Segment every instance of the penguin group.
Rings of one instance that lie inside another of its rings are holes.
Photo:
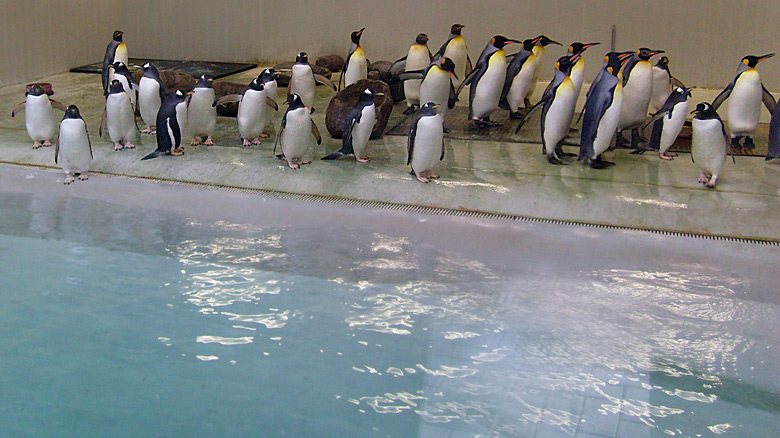
[[[448,38],[434,54],[428,47],[429,35],[420,32],[404,57],[391,65],[389,84],[402,81],[407,115],[412,117],[407,143],[407,164],[418,181],[427,182],[438,177],[431,169],[444,158],[447,111],[454,108],[462,91],[468,86],[468,121],[477,129],[488,129],[501,125],[490,118],[497,110],[509,111],[509,120],[517,119],[516,134],[539,109],[542,152],[550,164],[566,165],[573,156],[597,170],[615,165],[602,156],[608,149],[629,148],[636,154],[656,150],[661,159],[672,160],[676,156],[668,151],[692,114],[692,157],[701,170],[700,183],[714,188],[728,154],[756,148],[753,139],[764,104],[771,115],[767,160],[780,157],[780,112],[776,101],[763,85],[756,66],[775,54],[745,56],[739,63],[735,77],[711,103],[701,103],[689,114],[687,105],[693,90],[671,74],[669,57],[662,55],[654,66],[651,59],[666,52],[645,47],[626,52],[606,52],[602,66],[589,88],[578,121],[580,142],[578,154],[563,152],[564,140],[578,129],[572,126],[576,106],[584,80],[585,51],[600,43],[573,42],[555,64],[554,76],[537,103],[530,102],[541,71],[541,61],[549,45],[563,45],[544,35],[521,40],[499,35],[491,37],[473,64],[463,34],[464,24],[452,24]],[[106,49],[100,75],[105,105],[98,135],[106,131],[116,151],[135,148],[136,131],[156,136],[157,148],[143,157],[143,161],[163,155],[182,155],[185,141],[191,138],[190,145],[213,145],[218,106],[238,102],[237,128],[243,147],[262,145],[277,108],[277,72],[267,68],[240,93],[216,98],[212,76],[202,75],[190,93],[177,90],[167,94],[158,69],[148,61],[142,66],[143,74],[137,84],[128,68],[128,51],[123,32],[116,30]],[[365,27],[350,33],[350,44],[337,85],[313,71],[306,52],[300,52],[292,66],[285,111],[275,140],[274,153],[294,170],[309,162],[303,156],[322,139],[312,117],[316,84],[323,84],[336,92],[368,77],[368,60],[361,42]],[[51,145],[55,130],[53,108],[64,110],[54,159],[64,166],[67,184],[86,174],[92,157],[91,144],[77,105],[66,106],[50,98],[39,84],[28,88],[25,101],[11,111],[13,116],[25,109],[27,130],[35,148]],[[363,164],[370,160],[365,152],[377,119],[376,98],[383,94],[366,88],[349,112],[343,127],[342,147],[322,160],[334,160],[348,155]],[[716,112],[727,99],[728,129]],[[139,115],[146,128],[139,130],[135,117]],[[630,141],[623,137],[624,131],[630,131]],[[649,139],[642,137],[650,126]],[[514,54],[506,52],[516,43]]]

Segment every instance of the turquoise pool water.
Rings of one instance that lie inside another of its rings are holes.
[[[780,310],[777,247],[656,235],[647,233],[423,215],[292,201],[95,176],[87,182],[60,187],[51,172],[26,171],[29,180],[0,196],[0,436],[143,436],[442,437],[542,437],[773,436],[780,421]]]

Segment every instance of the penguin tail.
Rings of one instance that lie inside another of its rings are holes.
[[[337,151],[337,152],[331,154],[320,159],[323,160],[334,160],[339,158],[343,156],[344,155],[341,151]]]
[[[160,151],[156,150],[155,151],[149,154],[142,158],[142,160],[146,160],[156,158],[160,155]]]

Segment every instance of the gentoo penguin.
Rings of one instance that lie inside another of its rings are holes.
[[[267,98],[276,102],[277,96],[278,86],[276,79],[277,74],[275,70],[266,68],[261,72],[260,77],[261,82],[263,83]],[[265,121],[263,125],[263,132],[266,136],[268,135],[267,128],[270,125],[273,118],[274,114],[269,111],[266,111]]]
[[[146,126],[140,133],[154,134],[154,128],[156,124],[156,117],[165,95],[164,91],[164,87],[157,68],[152,64],[147,62],[142,66],[143,74],[139,82],[138,91],[138,105],[141,117]]]
[[[579,96],[584,79],[585,67],[585,62],[582,53],[589,48],[601,44],[597,42],[591,43],[572,42],[568,49],[569,56],[577,55],[581,55],[579,59],[572,68],[570,75],[570,77],[575,87],[575,92],[576,96]]]
[[[267,96],[261,78],[256,78],[248,85],[243,94],[234,94],[221,97],[217,102],[217,105],[233,102],[238,102],[237,123],[243,146],[247,147],[253,144],[257,145],[261,144],[259,137],[266,138],[267,134],[263,135],[263,130],[266,118],[267,106],[272,108],[278,110],[277,104]]]
[[[365,28],[359,30],[351,33],[351,45],[344,64],[339,82],[344,84],[344,88],[361,79],[366,79],[368,72],[368,62],[364,51],[360,45],[360,39]]]
[[[658,113],[661,109],[668,98],[676,88],[687,88],[678,79],[672,76],[668,66],[670,60],[665,56],[661,56],[652,69],[653,82],[652,89],[652,95],[650,103],[650,113]]]
[[[81,180],[88,180],[88,171],[93,160],[91,144],[85,123],[80,114],[78,107],[74,105],[70,105],[66,110],[64,117],[61,122],[57,144],[55,150],[55,163],[59,163],[66,175],[64,180],[64,184],[69,184],[75,181],[75,177]]]
[[[125,90],[129,95],[134,111],[136,106],[138,91],[132,75],[126,65],[120,61],[114,62],[114,72],[113,79],[119,80]]]
[[[474,69],[468,53],[468,49],[464,38],[461,33],[462,30],[465,26],[461,24],[452,24],[449,36],[445,42],[438,51],[434,54],[433,59],[438,59],[442,57],[446,57],[452,60],[455,65],[455,75],[465,79],[468,74]],[[457,89],[460,85],[462,80],[456,78],[454,85]]]
[[[202,144],[209,146],[214,144],[212,138],[215,129],[217,117],[215,92],[213,86],[213,77],[204,74],[200,78],[189,98],[187,109],[187,131],[192,136],[191,145],[198,145],[204,136],[206,137]]]
[[[499,102],[499,107],[510,111],[510,118],[515,119],[523,118],[519,111],[531,82],[532,82],[537,64],[535,60],[536,56],[533,52],[535,41],[534,39],[528,39],[522,42],[520,51],[510,56],[512,57],[511,61],[507,67],[507,71]]]
[[[768,147],[768,152],[765,160],[768,161],[775,158],[780,158],[780,101],[775,105],[775,109],[772,114],[769,130]]]
[[[710,188],[714,188],[726,159],[728,148],[728,137],[725,131],[723,122],[712,106],[707,103],[699,103],[693,112],[694,116],[692,122],[692,159],[701,171],[699,182]]]
[[[653,50],[646,48],[639,48],[623,68],[622,73],[623,77],[622,82],[624,90],[623,106],[617,129],[619,133],[627,129],[632,129],[631,148],[637,149],[640,139],[639,128],[644,125],[648,112],[648,108],[652,95],[653,77],[652,66],[648,59],[657,54],[664,53],[664,50]],[[622,135],[618,135],[617,142],[622,143]]]
[[[336,86],[324,76],[314,73],[308,60],[308,56],[306,52],[301,52],[296,56],[296,61],[292,68],[292,74],[288,88],[289,94],[298,94],[307,107],[312,108],[314,101],[315,92],[317,82],[321,83],[330,87],[336,92]]]
[[[771,114],[775,108],[775,100],[763,85],[756,67],[759,62],[774,56],[774,52],[763,56],[755,56],[751,55],[743,57],[734,79],[715,99],[712,104],[712,108],[717,111],[724,100],[729,99],[729,105],[727,109],[727,117],[731,139],[732,149],[737,150],[743,148],[739,141],[744,137],[744,148],[750,150],[754,149],[753,135],[759,123],[761,102],[762,101]]]
[[[543,35],[539,35],[535,40],[535,44],[532,50],[535,56],[535,61],[538,66],[534,70],[534,75],[525,96],[524,102],[527,108],[531,106],[530,98],[534,93],[539,76],[541,70],[538,67],[540,65],[546,51],[546,47],[551,44],[562,46],[562,44]]]
[[[408,138],[408,154],[407,165],[411,165],[410,174],[414,175],[419,182],[428,183],[430,179],[438,178],[440,176],[431,172],[436,163],[444,158],[443,118],[437,112],[438,105],[432,102],[428,102],[421,107],[410,130]]]
[[[567,164],[561,160],[564,155],[561,145],[570,129],[577,97],[576,88],[570,76],[572,68],[580,60],[581,54],[563,56],[556,62],[555,76],[545,91],[542,98],[526,115],[516,129],[516,134],[537,107],[542,106],[541,127],[543,150],[551,164],[560,165]]]
[[[376,120],[376,106],[373,100],[375,96],[383,96],[383,93],[374,93],[371,89],[366,89],[361,95],[355,105],[350,111],[343,127],[343,137],[342,148],[338,151],[323,158],[323,160],[333,160],[345,155],[354,156],[356,161],[366,163],[370,159],[362,154],[373,130]]]
[[[281,124],[280,131],[277,137],[277,144],[280,144],[282,153],[276,157],[286,160],[290,168],[297,169],[302,165],[311,163],[305,159],[304,161],[303,156],[312,146],[312,140],[316,140],[317,145],[321,144],[321,137],[318,129],[316,125],[311,119],[311,112],[309,108],[304,105],[300,97],[296,94],[289,94],[285,103],[289,105],[287,110],[282,119]],[[275,144],[274,152],[277,149]]]
[[[131,149],[136,147],[132,143],[135,139],[135,131],[136,129],[135,116],[129,96],[118,79],[114,79],[110,86],[100,127],[99,134],[102,137],[103,129],[103,125],[107,126],[110,139],[114,142],[114,146],[116,151],[126,148]]]
[[[400,71],[413,71],[426,69],[431,63],[432,55],[427,45],[429,39],[426,33],[420,33],[417,36],[414,44],[410,47],[406,56],[400,59],[393,64],[390,69],[391,73],[396,73]],[[420,91],[421,79],[408,79],[404,81],[404,93],[407,107],[403,114],[408,115],[414,113],[415,109],[420,107]]]
[[[666,152],[672,146],[683,127],[688,113],[688,100],[691,95],[691,91],[696,87],[686,88],[677,87],[669,96],[666,101],[658,111],[653,114],[651,119],[645,126],[652,124],[652,133],[646,147],[632,152],[632,154],[640,154],[648,150],[658,150],[660,159],[671,160],[677,155]]]
[[[620,67],[634,52],[611,52],[606,55],[604,67],[591,86],[585,103],[581,135],[579,160],[590,160],[590,168],[601,169],[614,164],[603,160],[601,156],[603,152],[607,150],[615,133],[619,121],[623,100],[623,90],[620,75]]]
[[[456,92],[457,96],[465,85],[471,84],[469,92],[469,119],[475,121],[478,127],[496,126],[499,124],[490,121],[489,116],[498,106],[507,71],[506,55],[503,47],[511,43],[519,43],[519,41],[497,35],[492,38],[483,50],[474,68],[461,84]]]
[[[158,113],[156,124],[157,136],[156,134],[157,145],[157,149],[141,159],[144,160],[155,158],[162,154],[179,155],[183,154],[182,140],[184,128],[180,125],[180,121],[184,118],[182,114],[186,115],[187,111],[186,96],[179,89],[177,91],[166,96]]]
[[[101,72],[102,78],[102,83],[104,92],[104,96],[108,96],[111,79],[113,65],[116,61],[120,61],[126,64],[129,62],[127,48],[126,44],[123,41],[123,32],[118,30],[114,31],[112,40],[108,45],[105,53]]]
[[[28,134],[33,141],[33,150],[42,146],[51,146],[50,140],[54,136],[56,126],[52,107],[65,111],[66,109],[62,103],[50,99],[41,85],[36,84],[31,87],[29,92],[26,93],[26,99],[12,110],[12,118],[17,113],[21,111],[26,111],[25,123]]]

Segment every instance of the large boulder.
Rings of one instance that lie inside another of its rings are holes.
[[[291,61],[278,64],[272,68],[277,72],[276,80],[278,87],[288,87],[292,73],[292,68],[295,62]],[[313,65],[312,69],[315,74],[321,75],[329,79],[332,77],[332,71],[321,66]]]
[[[159,75],[165,89],[165,93],[168,94],[179,90],[185,93],[193,90],[197,82],[195,78],[188,74],[170,70],[160,70]],[[143,70],[138,70],[133,73],[133,78],[137,85],[143,75]]]
[[[332,137],[338,139],[342,138],[344,126],[350,111],[356,104],[360,96],[366,89],[370,89],[376,93],[384,93],[384,96],[375,97],[375,102],[377,110],[376,122],[370,138],[375,139],[381,137],[387,125],[393,106],[393,102],[388,85],[384,82],[379,80],[363,79],[354,83],[337,93],[331,100],[326,111],[325,120],[326,126],[328,131]]]
[[[391,84],[391,78],[390,67],[394,64],[388,61],[378,61],[371,64],[369,68],[368,78],[381,80],[387,83],[390,87],[391,94],[394,102],[399,102],[405,100],[403,81],[397,81]]]
[[[242,84],[222,81],[223,82],[214,82],[213,85],[217,99],[224,96],[232,94],[241,94],[246,90],[247,86],[246,84]],[[238,109],[238,102],[231,102],[224,105],[220,105],[216,107],[218,115],[230,117],[236,117]]]
[[[342,70],[345,60],[342,56],[335,54],[330,55],[322,56],[315,61],[315,65],[325,68],[333,72],[337,72]]]

